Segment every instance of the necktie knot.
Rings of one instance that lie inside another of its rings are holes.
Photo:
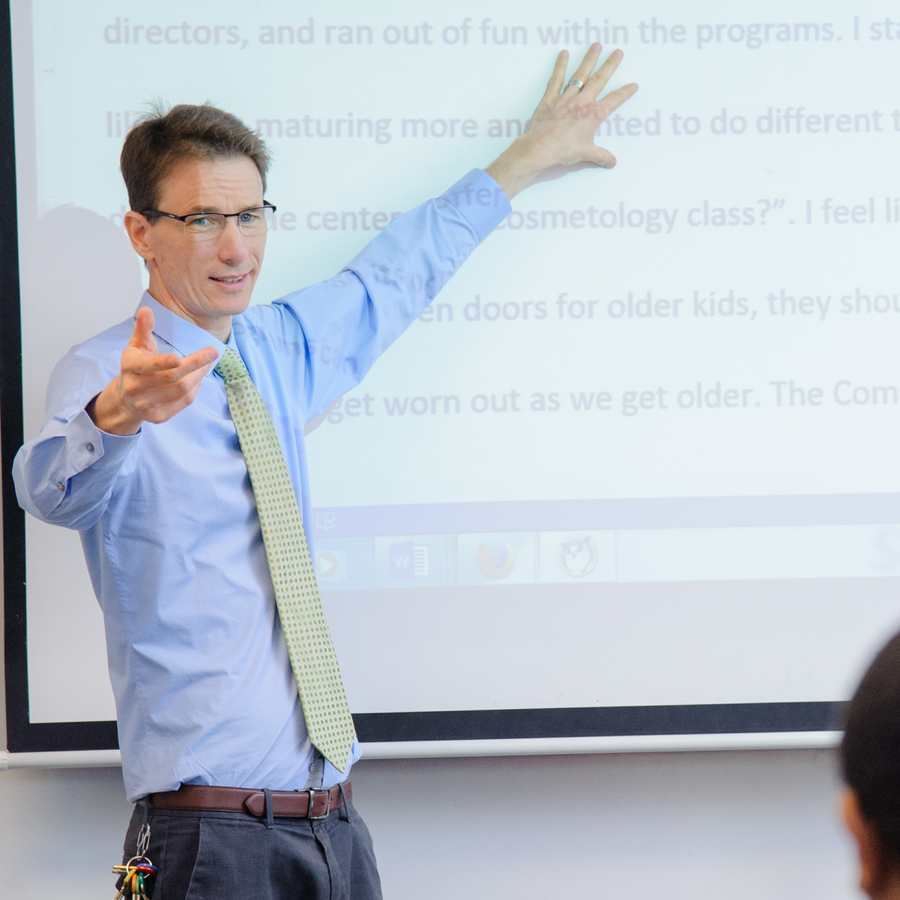
[[[227,385],[244,378],[250,378],[249,373],[244,363],[239,354],[227,347],[215,367],[214,371],[222,377]]]

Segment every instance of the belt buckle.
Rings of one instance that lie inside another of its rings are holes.
[[[326,790],[322,791],[326,796],[325,812],[320,815],[313,815],[313,810],[315,795],[320,792],[313,789],[308,789],[309,801],[308,813],[307,818],[310,820],[317,820],[326,818],[330,811],[330,791]]]

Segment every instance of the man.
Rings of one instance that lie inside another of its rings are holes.
[[[95,591],[103,609],[127,794],[137,804],[125,845],[126,858],[144,855],[155,865],[144,888],[159,900],[193,897],[381,897],[369,833],[352,806],[348,775],[359,752],[314,583],[302,522],[310,516],[302,428],[334,399],[356,385],[381,352],[413,321],[478,243],[509,213],[509,199],[534,180],[560,173],[559,167],[612,166],[615,158],[592,141],[600,122],[637,89],[631,84],[596,101],[622,57],[618,50],[592,75],[601,47],[594,44],[566,85],[567,54],[562,52],[529,129],[483,172],[476,169],[442,196],[395,220],[335,278],[267,305],[247,309],[262,263],[270,211],[263,196],[268,158],[262,142],[235,118],[210,107],[179,107],[139,123],[126,138],[121,161],[131,209],[123,219],[134,249],[146,261],[150,284],[135,317],[72,349],[55,369],[48,392],[48,419],[39,436],[20,450],[14,466],[22,506],[41,519],[80,530]]]
[[[860,887],[874,900],[900,900],[900,634],[894,636],[878,654],[863,678],[846,711],[845,733],[841,750],[842,765],[846,784],[842,805],[843,818],[858,846],[860,866]]]

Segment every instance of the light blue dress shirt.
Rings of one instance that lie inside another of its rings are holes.
[[[38,437],[20,448],[13,469],[21,507],[44,521],[79,530],[93,586],[102,608],[127,794],[131,802],[151,792],[176,789],[182,783],[292,790],[304,788],[313,756],[277,613],[254,497],[220,377],[210,370],[192,405],[161,425],[145,423],[137,436],[116,436],[99,431],[84,408],[119,372],[121,355],[133,330],[133,317],[71,350],[55,369],[48,388],[47,420]],[[311,521],[303,425],[324,411],[332,400],[354,387],[389,344],[416,318],[476,246],[511,211],[505,194],[488,174],[475,169],[450,190],[393,221],[336,277],[235,317],[227,346],[145,294],[140,303],[152,308],[159,351],[189,355],[207,346],[238,351],[271,413],[305,521]],[[325,762],[325,786],[344,779],[361,752],[357,742],[344,774]]]

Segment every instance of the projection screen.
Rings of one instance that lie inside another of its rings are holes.
[[[70,346],[134,314],[147,278],[121,227],[128,201],[117,168],[123,136],[150,103],[211,102],[237,114],[265,138],[275,157],[266,197],[279,207],[254,302],[266,302],[334,274],[395,218],[496,157],[527,125],[560,48],[579,58],[593,40],[626,53],[611,87],[637,80],[639,93],[598,128],[597,142],[616,154],[619,165],[535,184],[514,199],[511,213],[358,387],[308,426],[315,565],[363,742],[419,748],[426,742],[589,739],[591,748],[627,736],[691,735],[711,747],[722,734],[828,735],[866,659],[900,622],[900,468],[898,464],[900,289],[890,250],[900,233],[898,22],[878,3],[574,3],[561,14],[548,4],[361,2],[35,2],[11,6],[21,304],[6,286],[3,384],[8,705],[10,750],[112,749],[116,741],[101,622],[75,534],[25,518],[15,505],[8,473],[16,446],[38,433],[49,371]]]

